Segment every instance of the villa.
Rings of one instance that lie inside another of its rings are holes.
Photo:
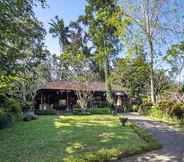
[[[86,91],[91,92],[93,97],[92,98],[91,102],[88,104],[95,106],[99,106],[99,107],[108,105],[107,104],[106,97],[106,90],[105,83],[101,82],[92,82],[84,83],[77,81],[64,81],[60,80],[58,81],[48,82],[46,85],[39,89],[38,90],[35,96],[34,100],[34,104],[36,109],[43,108],[43,105],[48,105],[57,110],[64,111],[73,111],[74,106],[77,104],[77,100],[78,100],[76,93],[78,91]],[[113,97],[117,104],[117,106],[122,106],[122,104],[128,97],[125,92],[121,89],[121,87],[116,86],[112,86]]]

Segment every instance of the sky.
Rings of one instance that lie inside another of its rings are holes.
[[[45,44],[46,44],[48,50],[53,54],[59,54],[60,49],[58,41],[58,38],[53,38],[51,34],[50,35],[48,31],[49,29],[49,23],[56,15],[60,17],[58,18],[63,18],[66,25],[68,25],[70,21],[75,20],[81,15],[84,13],[85,1],[86,0],[47,0],[48,7],[44,8],[43,8],[39,6],[35,8],[34,9],[36,16],[43,24],[45,29],[46,29],[47,33],[45,40]],[[166,66],[165,64],[162,66]],[[184,1],[184,0],[180,0],[183,1]],[[163,46],[162,49],[163,51]]]
[[[51,34],[50,35],[48,31],[49,29],[49,23],[52,18],[53,20],[56,15],[60,17],[61,18],[63,18],[67,26],[67,23],[68,25],[70,21],[75,20],[81,15],[84,13],[85,0],[47,0],[48,2],[48,7],[44,8],[44,9],[40,7],[36,7],[34,10],[37,17],[43,24],[47,32],[45,43],[50,52],[54,54],[58,54],[59,52],[59,45],[58,40],[57,38],[53,38]]]

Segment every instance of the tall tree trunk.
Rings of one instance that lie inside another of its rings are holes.
[[[105,69],[104,67],[105,73],[105,79],[106,93],[106,98],[110,106],[113,107],[113,103],[112,90],[110,78],[110,72],[109,59],[107,55],[105,58]]]
[[[148,26],[149,30],[147,31],[149,31],[147,36],[148,38],[148,42],[150,50],[150,63],[151,67],[150,78],[150,82],[151,96],[151,100],[154,105],[156,101],[155,100],[154,82],[154,52],[152,39],[150,31],[150,26],[148,22]]]
[[[152,42],[150,45],[150,49],[151,63],[151,68],[150,77],[150,81],[151,95],[151,100],[154,105],[156,101],[155,102],[155,98],[154,83],[154,74],[153,63],[154,57],[153,53]]]
[[[145,25],[145,29],[148,41],[150,56],[150,62],[151,66],[150,79],[151,99],[152,103],[155,104],[155,99],[154,84],[154,54],[153,41],[152,37],[151,28],[149,11],[150,3],[149,5],[150,1],[148,0],[143,1],[145,2],[144,5],[144,11],[145,21],[146,19],[145,23],[146,27]]]

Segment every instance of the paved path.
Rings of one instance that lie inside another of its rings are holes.
[[[154,138],[159,141],[159,142],[162,146],[162,148],[158,150],[149,152],[144,154],[133,156],[129,158],[125,158],[117,161],[118,162],[184,162],[184,132],[179,132],[174,128],[163,123],[156,121],[149,120],[143,117],[136,114],[126,114],[125,116],[129,118],[131,120],[136,122],[139,126],[144,128],[153,135]]]

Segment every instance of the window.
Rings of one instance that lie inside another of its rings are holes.
[[[66,99],[60,99],[59,102],[59,106],[63,106],[66,105]]]

